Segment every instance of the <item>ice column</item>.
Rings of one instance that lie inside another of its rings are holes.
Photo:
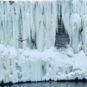
[[[83,49],[87,55],[87,15],[84,15],[82,18],[83,31],[82,36],[83,48]]]
[[[81,19],[79,15],[80,14],[72,14],[71,17],[71,45],[74,51],[74,52],[78,52],[79,51],[81,47],[80,40],[80,35],[81,23]]]

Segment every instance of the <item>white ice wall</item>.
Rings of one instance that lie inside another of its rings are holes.
[[[66,32],[68,33],[70,40],[70,46],[74,49],[74,52],[78,52],[80,49],[84,49],[85,53],[87,49],[86,42],[87,44],[86,35],[86,16],[84,15],[87,15],[87,1],[85,0],[56,0],[48,2],[50,1],[34,2],[15,2],[11,4],[8,2],[0,2],[0,43],[3,44],[13,46],[19,48],[17,47],[24,48],[36,48],[40,50],[41,51],[45,49],[49,48],[55,45],[55,36],[56,32],[58,29],[58,20],[60,17],[60,7],[61,5],[62,18]],[[19,33],[21,33],[25,41],[21,43],[22,42],[18,41],[19,35]],[[76,17],[73,17],[73,15],[75,16],[76,14]],[[77,49],[75,49],[73,48],[77,47]],[[75,27],[76,26],[78,27]]]
[[[74,51],[75,52],[77,52],[82,49],[84,50],[87,55],[87,51],[85,50],[87,50],[86,46],[87,47],[86,43],[87,43],[86,37],[87,38],[86,32],[86,28],[87,20],[86,22],[87,17],[86,19],[87,9],[86,11],[87,7],[87,0],[62,0],[62,10],[63,18],[62,16],[63,20],[63,23],[64,21],[65,28],[69,35],[70,39],[70,44]]]
[[[33,45],[32,39],[34,42],[35,40],[36,45],[36,49],[37,47],[39,50],[43,50],[44,48],[48,48],[52,46],[54,46],[55,40],[55,34],[57,27],[57,5],[56,1],[52,2],[14,2],[11,6],[9,2],[0,2],[0,36],[1,34],[0,39],[0,43],[7,45],[11,45],[17,47],[21,47],[18,45],[22,45],[23,48],[29,47],[30,48],[35,48]],[[23,39],[27,39],[22,43],[21,43],[17,40],[19,37],[19,33],[21,33],[23,37]]]
[[[42,81],[47,80],[45,81],[52,80],[56,81],[59,80],[74,80],[75,78],[82,79],[84,78],[87,79],[87,57],[84,53],[83,51],[82,51],[77,54],[73,54],[73,51],[69,49],[67,49],[61,53],[59,52],[54,48],[49,49],[42,52],[36,50],[32,50],[26,49],[27,50],[21,49],[17,49],[13,47],[8,46],[8,47],[3,46],[5,45],[0,45],[0,82],[4,81],[2,82],[6,83],[11,82],[13,83],[30,81]]]

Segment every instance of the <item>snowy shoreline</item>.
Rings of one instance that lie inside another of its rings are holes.
[[[9,86],[7,85],[11,86],[9,85],[14,85],[27,84],[31,84],[36,83],[34,84],[41,83],[54,83],[52,82],[62,83],[71,82],[69,83],[74,82],[76,83],[81,82],[82,83],[87,82],[87,79],[82,78],[84,79],[80,79],[82,80],[75,78],[77,79],[71,80],[61,80],[53,81],[55,80],[42,81],[31,81],[21,82],[23,81],[14,83],[11,82],[7,83],[3,83],[3,80],[0,84],[0,86],[7,86],[5,85]]]
[[[4,45],[0,45],[0,77],[0,82],[7,83],[11,82],[12,83],[22,82],[33,81],[47,81],[52,80],[56,81],[68,80],[73,80],[77,78],[80,80],[87,79],[87,58],[84,52],[82,51],[76,54],[73,54],[73,53],[70,48],[69,48],[64,51],[60,52],[54,48],[51,48],[42,52],[40,52],[37,50],[33,50],[25,49],[27,50],[21,49],[17,49],[13,47],[5,47]]]

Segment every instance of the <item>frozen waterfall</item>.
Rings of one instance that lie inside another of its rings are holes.
[[[42,50],[46,48],[48,48],[52,46],[54,46],[55,42],[55,36],[56,30],[58,26],[57,19],[57,3],[55,2],[15,2],[11,4],[8,2],[0,2],[0,35],[1,35],[0,39],[0,43],[2,44],[14,46],[18,48],[19,47],[27,48],[26,47],[32,48],[36,48]],[[22,43],[21,43],[18,41],[19,35],[20,32],[22,34],[23,38],[25,41]]]
[[[79,50],[83,49],[86,53],[87,48],[86,43],[87,43],[86,36],[86,18],[87,10],[86,12],[87,4],[86,6],[87,2],[86,0],[60,0],[56,1],[57,0],[53,1],[46,1],[38,2],[40,1],[32,2],[0,2],[0,42],[1,44],[13,46],[17,48],[27,48],[33,49],[31,48],[37,49],[41,51],[48,48],[55,46],[55,44],[58,39],[56,41],[56,32],[58,32],[58,27],[59,23],[58,23],[61,18],[63,25],[64,23],[64,28],[67,33],[69,36],[70,41],[69,45],[72,47],[74,52],[79,52]],[[24,41],[22,42],[21,42],[18,40],[20,35],[20,32]],[[62,18],[61,16],[62,13]]]
[[[13,1],[15,2],[7,1],[9,2],[1,1],[0,2],[0,84],[2,81],[6,83],[10,82],[15,83],[23,81],[23,82],[30,81],[41,81],[56,80],[54,81],[61,80],[73,80],[77,78],[81,80],[85,78],[86,80],[87,78],[87,54],[87,42],[87,0],[51,0],[45,1],[47,0],[39,2],[39,1],[30,2],[32,1],[21,2]],[[61,50],[55,49],[62,47],[67,49],[62,50],[60,49]],[[22,49],[19,48],[24,48]]]

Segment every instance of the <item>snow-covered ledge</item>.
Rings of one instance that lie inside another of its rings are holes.
[[[81,51],[77,54],[73,54],[72,49],[70,48],[67,49],[61,52],[60,52],[54,48],[51,48],[42,52],[37,51],[39,50],[35,50],[25,49],[27,50],[21,49],[17,49],[13,47],[5,47],[4,45],[0,45],[0,82],[8,83],[10,82],[14,83],[18,82],[35,81],[42,81],[47,80],[47,81],[51,79],[52,80],[70,80],[74,79],[78,77],[78,79],[83,79],[83,78],[87,79],[87,58],[83,51]]]

